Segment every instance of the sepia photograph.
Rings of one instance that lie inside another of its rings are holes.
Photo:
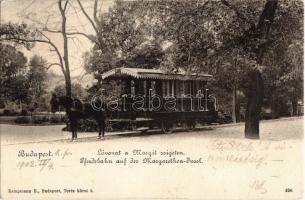
[[[304,2],[300,0],[0,0],[0,198],[5,199],[218,199],[304,199],[304,67]]]

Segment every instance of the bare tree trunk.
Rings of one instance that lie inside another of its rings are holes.
[[[248,74],[247,78],[249,78],[248,83],[249,88],[247,88],[247,94],[246,96],[248,100],[247,104],[245,120],[245,138],[258,139],[259,137],[259,126],[260,114],[262,106],[264,94],[264,84],[260,70],[256,68],[251,70]],[[259,39],[264,40],[268,40],[269,38],[271,25],[274,18],[275,12],[277,5],[277,0],[267,0],[267,1],[260,17],[259,22],[257,26],[257,32],[259,35]],[[266,44],[261,44],[258,50],[257,57],[257,63],[262,64],[264,52],[266,48]]]
[[[58,3],[59,8],[62,18],[62,24],[61,31],[63,39],[64,47],[64,54],[63,58],[65,67],[65,72],[64,77],[65,75],[66,91],[66,95],[69,97],[71,97],[71,81],[69,63],[68,44],[68,38],[66,30],[66,16],[65,14],[68,3],[69,0],[66,0],[66,1],[63,7],[62,2],[62,0],[59,0]]]
[[[277,110],[276,106],[277,107],[275,103],[274,96],[273,94],[271,97],[271,103],[270,101],[272,115],[272,119],[275,119],[277,116],[276,108]]]
[[[292,95],[291,99],[292,107],[292,114],[293,116],[297,116],[298,114],[298,107],[297,109],[298,105],[298,100],[296,95]]]
[[[241,122],[240,121],[240,103],[239,99],[237,95],[237,91],[236,86],[233,87],[232,98],[232,119],[233,123]]]
[[[235,111],[236,115],[236,120],[237,124],[239,122],[241,122],[240,106],[240,99],[238,94],[236,97]],[[238,93],[238,90],[237,91]]]
[[[232,98],[233,96],[232,101],[232,119],[233,123],[236,123],[237,119],[236,121],[236,87],[235,86],[233,87]]]
[[[72,86],[71,82],[70,73],[69,75],[65,75],[65,80],[66,92],[66,96],[71,97],[72,95]]]

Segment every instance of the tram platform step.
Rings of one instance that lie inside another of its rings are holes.
[[[120,118],[116,119],[110,119],[107,121],[114,122],[129,122],[144,121],[152,121],[155,119],[151,118],[141,118],[131,119],[123,118]]]
[[[140,127],[135,130],[137,131],[145,131],[149,130],[149,127]]]

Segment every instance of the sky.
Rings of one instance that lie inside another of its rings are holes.
[[[42,27],[42,24],[47,24],[47,27],[54,30],[59,30],[61,23],[61,16],[58,7],[57,0],[1,0],[1,23],[11,22],[16,23],[26,23],[34,27]],[[86,37],[78,36],[69,40],[69,56],[71,72],[71,77],[77,77],[82,76],[86,73],[83,67],[83,61],[82,57],[84,53],[92,48],[93,45]],[[87,19],[80,10],[76,0],[70,0],[71,2],[67,9],[67,30],[83,32],[89,34],[94,34],[93,28]],[[50,63],[58,62],[58,59],[54,52],[50,52],[50,46],[46,44],[37,43],[34,48],[29,51],[23,48],[20,50],[29,58],[35,54],[42,56]],[[45,33],[57,46],[61,51],[63,48],[63,44],[61,35],[57,33]],[[100,0],[99,5],[99,12],[107,12],[110,7],[114,4],[114,0]],[[80,0],[90,17],[93,16],[93,8],[94,0]],[[59,66],[52,66],[51,71],[59,75],[62,75]]]

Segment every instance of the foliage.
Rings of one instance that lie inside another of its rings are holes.
[[[234,87],[242,89],[246,87],[248,81],[246,74],[252,68],[258,68],[263,70],[264,79],[266,80],[266,99],[270,99],[270,95],[275,97],[272,99],[280,99],[280,92],[270,93],[270,85],[274,84],[275,91],[285,87],[285,92],[292,97],[299,93],[298,98],[302,100],[302,70],[295,70],[297,67],[302,69],[303,61],[302,55],[303,49],[294,45],[295,42],[302,44],[303,30],[303,9],[302,1],[281,1],[268,40],[260,39],[259,35],[255,32],[255,28],[259,22],[259,17],[265,2],[259,1],[254,1],[250,3],[243,1],[216,1],[207,1],[197,4],[189,2],[179,2],[165,2],[168,6],[160,4],[155,7],[156,13],[164,16],[159,18],[164,25],[156,28],[159,35],[163,31],[164,38],[171,41],[174,45],[170,61],[168,66],[183,67],[193,71],[201,71],[213,74],[216,80],[215,84],[219,87],[218,92],[222,87],[222,93],[229,95]],[[266,48],[266,53],[262,62],[263,66],[257,64],[257,57],[258,49],[263,46]],[[290,100],[283,98],[277,102],[282,104],[281,108],[288,108],[284,105]],[[233,105],[225,98],[220,98],[220,101],[226,101],[227,108]],[[197,43],[202,49],[197,48]],[[278,105],[275,110],[280,110]],[[296,93],[296,85],[299,86]],[[219,93],[218,96],[226,96]],[[278,84],[277,79],[282,81]],[[293,61],[289,58],[293,58],[296,62]],[[288,91],[295,91],[293,94]],[[273,54],[278,54],[278,56],[273,56]],[[288,51],[289,48],[295,48]]]
[[[31,40],[39,35],[38,34],[38,33],[27,25],[28,24],[23,23],[19,24],[13,23],[3,23],[5,24],[0,24],[0,41],[3,41],[8,43],[12,43],[15,45],[21,45],[28,49],[29,51],[34,45],[34,43],[26,41],[27,40]]]
[[[29,102],[28,95],[28,90],[26,86],[27,80],[23,75],[18,75],[16,76],[3,81],[1,87],[1,95],[3,95],[4,102],[5,101],[12,101],[25,102]]]
[[[37,55],[34,55],[30,60],[29,65],[30,67],[28,73],[27,72],[28,85],[32,98],[35,99],[40,97],[45,93],[46,85],[45,81],[47,76],[47,61],[41,57]]]
[[[117,1],[113,8],[106,14],[101,16],[100,32],[98,37],[102,47],[96,46],[86,57],[86,65],[88,73],[95,73],[96,77],[103,72],[117,66],[128,66],[131,57],[142,58],[143,63],[149,63],[141,53],[146,52],[141,49],[139,53],[135,50],[146,43],[153,44],[159,49],[153,57],[155,66],[172,71],[183,68],[187,71],[210,73],[216,78],[212,87],[220,98],[220,105],[228,112],[232,105],[231,101],[233,88],[239,91],[244,90],[248,84],[247,73],[254,68],[262,71],[265,82],[265,105],[274,107],[273,112],[278,111],[279,115],[287,113],[287,103],[293,99],[302,99],[303,50],[303,17],[303,6],[301,1],[279,1],[274,20],[268,38],[261,37],[260,27],[262,22],[260,20],[266,1],[255,1],[249,2],[240,0],[232,1],[221,0],[217,1],[141,1],[131,2]],[[142,62],[135,61],[139,67],[143,67]],[[244,95],[240,94],[241,100],[244,101]],[[264,48],[264,57],[260,54]],[[98,88],[102,85],[98,84],[94,86]]]
[[[22,109],[20,114],[23,116],[27,116],[28,115],[28,111],[24,109]]]
[[[5,116],[14,116],[18,114],[15,110],[5,109],[4,108],[2,115]]]
[[[67,119],[64,117],[56,115],[54,116],[46,116],[40,115],[38,116],[31,116],[33,117],[27,116],[23,116],[17,117],[14,121],[15,123],[20,124],[54,124],[59,124],[66,123]]]
[[[15,102],[19,104],[22,103],[28,104],[34,101],[39,102],[39,98],[42,96],[44,88],[42,83],[45,77],[46,71],[47,70],[42,68],[45,67],[46,61],[40,62],[43,58],[38,58],[38,56],[34,56],[31,60],[29,64],[31,66],[29,70],[27,68],[27,59],[21,51],[17,50],[17,46],[21,45],[29,49],[33,47],[34,43],[30,42],[33,38],[37,37],[37,33],[30,28],[25,24],[20,24],[6,23],[0,25],[0,38],[1,42],[0,47],[0,64],[1,90],[1,100],[5,105],[8,102]]]
[[[267,104],[271,106],[275,116],[280,116],[282,112],[287,113],[287,111],[280,111],[284,108],[288,109],[287,106],[287,101],[295,105],[292,107],[294,113],[296,110],[298,100],[303,99],[303,24],[303,13],[303,3],[300,1],[281,1],[277,12],[277,16],[274,22],[272,36],[272,42],[266,54],[266,58],[264,61],[265,68],[264,72],[265,86],[267,95],[265,96]]]
[[[58,116],[54,115],[56,116],[52,116],[48,119],[50,119],[50,123],[56,124],[61,123],[66,123],[67,122],[67,118],[64,116],[65,117],[61,116]]]
[[[95,73],[97,79],[99,79],[98,75],[113,68],[126,66],[127,67],[152,68],[157,67],[160,65],[163,55],[161,44],[149,36],[143,29],[143,24],[140,20],[141,3],[137,2],[130,2],[116,1],[116,4],[106,13],[100,16],[100,23],[98,27],[99,31],[97,36],[99,43],[89,52],[84,55],[86,72]]]
[[[47,123],[49,120],[47,116],[33,116],[32,119],[32,123],[34,124],[38,124]]]
[[[72,96],[76,98],[83,99],[87,99],[88,93],[87,95],[87,91],[83,88],[81,84],[75,83],[76,84],[72,84]],[[56,87],[55,87],[53,91],[53,93],[54,93],[58,96],[65,96],[66,94],[66,92],[65,85],[60,85]]]
[[[31,121],[30,117],[24,116],[20,116],[22,117],[17,117],[14,121],[15,123],[20,124],[27,124],[31,122]]]
[[[220,99],[220,107],[228,112],[232,104],[230,101],[233,88],[239,90],[247,86],[247,73],[251,68],[259,69],[263,75],[265,86],[265,106],[270,106],[277,116],[286,115],[288,103],[296,104],[303,96],[303,1],[279,1],[271,28],[267,38],[261,37],[263,33],[258,30],[261,24],[260,17],[266,1],[246,1],[208,0],[201,1],[116,1],[113,7],[106,13],[101,14],[96,21],[97,33],[96,37],[97,41],[92,49],[84,55],[84,66],[88,73],[93,73],[99,82],[88,91],[92,93],[97,91],[101,86],[101,73],[116,67],[164,68],[173,71],[183,67],[187,72],[201,72],[213,74],[215,78],[212,88]],[[29,62],[37,67],[30,69],[27,81],[19,74],[25,66],[26,58],[14,47],[7,44],[0,44],[0,61],[1,89],[1,97],[14,100],[27,101],[35,96],[46,99],[43,95],[43,69],[36,66],[45,65],[43,60],[37,57]],[[36,37],[37,33],[24,24],[2,24],[0,28],[0,39],[14,37],[18,43],[30,48],[32,46],[20,39]],[[80,85],[74,85],[72,90],[77,97],[86,98],[88,95]],[[60,86],[53,91],[59,95],[65,95],[66,87]],[[108,93],[120,93],[116,89],[112,90],[107,89],[116,85],[110,82],[106,88]],[[259,56],[260,49],[264,49],[264,56]],[[258,63],[258,57],[263,59]],[[17,91],[13,95],[11,91]]]
[[[8,102],[15,102],[19,105],[20,103],[27,104],[28,109],[34,106],[36,110],[37,106],[41,110],[47,110],[45,102],[46,87],[45,82],[47,73],[46,62],[43,58],[36,55],[32,57],[28,65],[30,66],[28,70],[27,65],[27,60],[23,53],[19,51],[13,46],[5,44],[0,44],[0,53],[1,57],[0,62],[1,89],[1,102],[5,105],[3,106],[8,106]]]
[[[98,126],[95,120],[89,119],[80,119],[78,122],[77,131],[86,132],[94,132],[98,131]],[[71,126],[69,122],[68,122],[66,127],[63,128],[63,131],[71,131]]]
[[[19,51],[14,47],[10,45],[2,44],[1,42],[0,47],[0,58],[1,56],[0,63],[0,71],[1,85],[3,85],[5,81],[6,81],[10,80],[19,75],[23,73],[26,67],[27,60],[23,53]]]

